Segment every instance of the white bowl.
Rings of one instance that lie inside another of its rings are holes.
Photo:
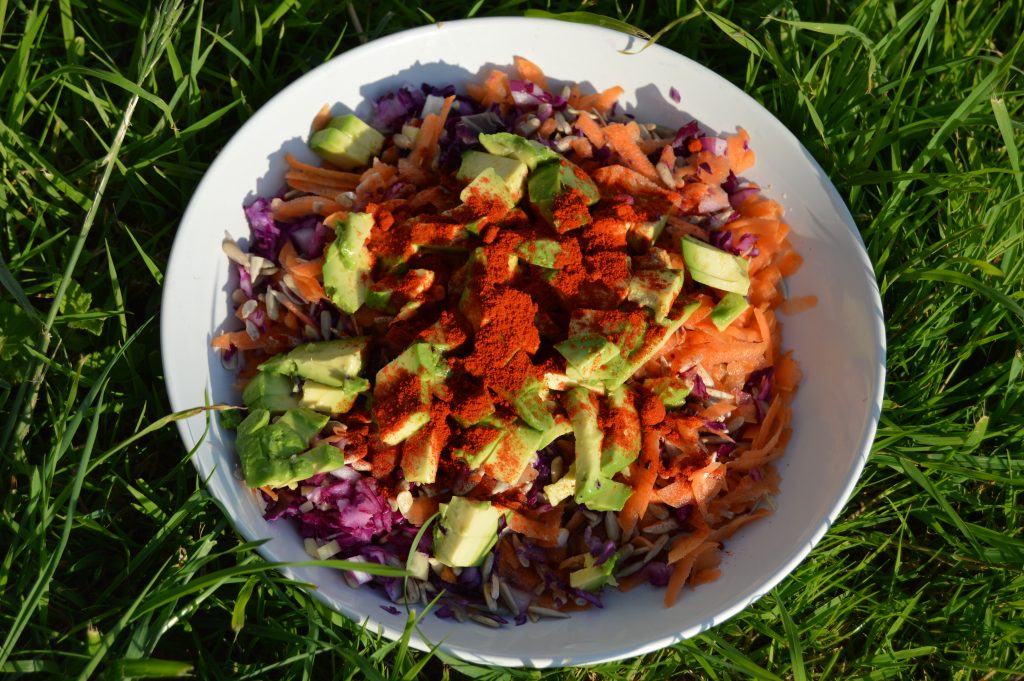
[[[338,103],[334,111],[369,115],[368,99],[407,83],[466,84],[496,65],[508,67],[516,54],[538,63],[554,81],[576,81],[600,89],[620,84],[627,91],[621,102],[644,120],[679,126],[694,117],[711,130],[733,133],[739,125],[749,131],[758,162],[747,175],[785,205],[795,244],[806,264],[788,283],[790,295],[816,294],[819,302],[812,310],[784,319],[784,344],[792,349],[806,376],[794,404],[793,437],[779,467],[782,483],[775,514],[741,531],[728,542],[720,579],[683,593],[674,609],[663,608],[661,590],[645,587],[625,594],[607,593],[605,609],[576,614],[570,622],[552,620],[495,630],[426,615],[412,643],[421,650],[441,640],[443,650],[474,663],[541,667],[609,661],[652,651],[703,631],[733,616],[777,584],[804,559],[839,514],[854,487],[868,455],[880,413],[884,376],[885,344],[881,303],[870,262],[848,209],[814,158],[778,120],[750,97],[707,68],[658,45],[632,56],[619,51],[643,44],[627,35],[600,28],[538,19],[498,18],[447,22],[398,33],[350,51],[317,68],[284,89],[251,118],[220,152],[198,187],[181,222],[172,251],[163,295],[162,348],[166,382],[172,408],[181,410],[208,402],[240,403],[232,378],[210,346],[211,337],[225,329],[230,315],[228,261],[219,247],[226,230],[238,239],[248,234],[241,203],[278,191],[283,179],[285,150],[313,161],[305,143],[310,121],[326,99]],[[258,551],[270,561],[307,561],[300,536],[288,522],[266,523],[251,492],[236,477],[232,437],[214,421],[204,440],[206,418],[197,416],[178,423],[186,449],[200,444],[193,461],[212,494],[222,503],[239,533],[248,540],[269,539]],[[283,569],[289,577],[316,585],[315,596],[331,607],[393,639],[401,635],[405,619],[382,611],[383,599],[372,591],[349,589],[334,570]],[[683,97],[677,106],[667,96],[674,85]]]

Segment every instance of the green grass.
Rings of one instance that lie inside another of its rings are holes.
[[[481,669],[414,652],[367,635],[270,568],[234,534],[217,505],[204,491],[170,423],[159,358],[158,305],[162,274],[178,220],[197,182],[224,142],[267,99],[306,70],[366,40],[439,19],[523,13],[532,5],[514,0],[465,4],[452,0],[358,3],[359,30],[342,3],[305,0],[253,3],[238,0],[157,8],[120,0],[0,1],[0,208],[0,436],[2,495],[0,574],[0,675],[34,672],[61,678],[168,676],[191,671],[205,678],[563,678],[570,679],[745,678],[1021,678],[1024,673],[1024,354],[1024,178],[1019,167],[1024,138],[1024,5],[996,0],[819,2],[815,0],[550,2],[532,9],[597,12],[660,35],[659,42],[713,67],[759,100],[797,134],[832,177],[862,229],[883,293],[890,349],[887,399],[872,457],[845,512],[809,558],[771,594],[715,630],[643,658],[585,669],[532,672]]]

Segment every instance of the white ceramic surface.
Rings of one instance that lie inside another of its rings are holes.
[[[248,234],[241,203],[276,192],[282,183],[285,150],[313,161],[304,143],[311,118],[328,98],[339,112],[369,113],[368,99],[406,83],[465,84],[495,65],[509,66],[515,54],[534,60],[555,81],[575,81],[600,89],[619,84],[627,90],[622,103],[643,120],[678,126],[695,117],[709,130],[733,133],[739,125],[749,130],[759,162],[747,175],[784,203],[796,246],[805,257],[805,265],[789,282],[790,295],[817,294],[820,304],[808,312],[784,319],[784,345],[793,349],[806,377],[794,405],[794,435],[779,467],[783,480],[775,514],[743,530],[728,543],[720,580],[685,592],[673,609],[662,607],[662,591],[643,587],[627,594],[608,593],[605,609],[575,615],[569,624],[555,619],[497,631],[427,616],[413,642],[421,650],[440,640],[445,651],[476,663],[539,667],[607,661],[651,651],[696,634],[729,618],[772,588],[802,561],[844,507],[867,458],[880,410],[884,378],[885,344],[881,303],[870,263],[850,213],[817,162],[782,124],[747,95],[705,67],[657,45],[636,56],[618,52],[641,46],[632,37],[600,28],[538,19],[497,18],[448,22],[403,32],[352,50],[308,73],[270,100],[235,135],[216,158],[192,198],[176,235],[163,294],[162,351],[169,398],[175,411],[213,402],[240,403],[232,379],[209,346],[211,337],[225,329],[230,315],[228,261],[219,247],[225,231],[240,239]],[[240,534],[249,540],[269,538],[259,551],[271,561],[306,561],[298,533],[287,522],[265,523],[250,491],[234,476],[235,458],[228,435],[214,422],[204,440],[206,418],[198,416],[178,423],[187,450],[200,443],[193,460],[211,493],[223,504]],[[284,569],[290,577],[317,585],[315,595],[325,603],[391,638],[400,635],[405,618],[384,613],[376,593],[350,589],[330,569]],[[683,95],[678,105],[667,97],[672,85]]]

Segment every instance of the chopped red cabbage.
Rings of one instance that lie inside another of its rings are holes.
[[[272,213],[270,200],[265,198],[258,198],[250,206],[243,208],[248,221],[252,237],[249,249],[250,253],[272,260],[276,261],[280,247],[281,229],[274,219]]]
[[[669,90],[669,95],[673,102],[677,103],[681,102],[681,96],[679,90],[673,86]]]

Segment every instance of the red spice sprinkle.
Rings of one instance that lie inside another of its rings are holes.
[[[645,398],[641,410],[640,415],[643,425],[647,426],[651,426],[659,424],[665,419],[666,411],[663,402],[657,396],[651,395]]]
[[[374,408],[374,412],[377,419],[381,437],[386,438],[396,432],[410,415],[426,409],[421,401],[422,381],[419,375],[404,372],[400,375],[396,376],[383,395],[378,395]]]
[[[590,223],[590,215],[586,196],[578,189],[572,188],[559,194],[555,199],[552,205],[552,213],[557,223],[556,230],[561,234],[581,227]]]

